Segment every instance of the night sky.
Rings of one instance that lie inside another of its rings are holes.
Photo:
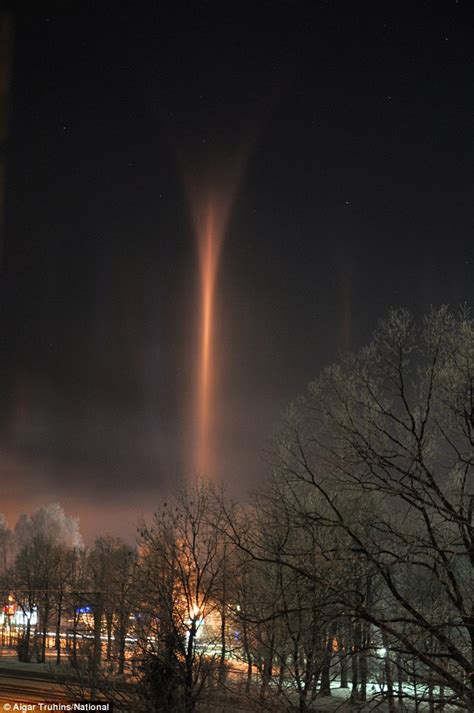
[[[1,507],[13,525],[18,513],[54,500],[79,517],[86,535],[108,531],[130,537],[139,514],[151,512],[167,489],[192,475],[199,320],[199,264],[189,185],[200,185],[225,194],[235,164],[241,167],[219,263],[214,333],[215,480],[223,480],[237,496],[264,478],[266,467],[262,451],[290,400],[342,351],[362,347],[390,306],[407,306],[418,316],[432,305],[474,303],[473,187],[474,27],[467,0],[411,3],[352,3],[328,2],[254,2],[247,12],[240,3],[172,3],[115,3],[110,11],[62,3],[49,13],[14,13],[13,61],[7,153],[7,186],[0,310],[2,391],[0,437]]]

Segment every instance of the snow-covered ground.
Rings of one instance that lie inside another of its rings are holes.
[[[382,712],[388,711],[388,705],[383,699],[384,688],[377,683],[369,682],[367,685],[367,701],[363,703],[353,704],[352,709],[350,705],[350,688],[340,688],[340,681],[334,681],[331,685],[331,696],[323,697],[318,697],[314,702],[311,710],[318,711],[341,711],[341,713],[351,710],[358,711],[365,711],[376,710]],[[415,692],[412,685],[404,684],[403,689],[404,698],[401,706],[397,697],[395,700],[396,710],[402,712],[410,713],[415,710],[414,696]],[[426,702],[418,703],[418,710],[421,713],[429,710],[429,704],[427,700],[428,691],[418,685],[417,692],[418,701],[421,698],[426,698]],[[466,709],[462,709],[457,705],[452,705],[446,704],[443,708],[443,713],[451,713],[458,712]]]

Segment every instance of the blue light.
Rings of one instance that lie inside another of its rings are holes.
[[[77,614],[87,614],[92,612],[92,606],[88,605],[86,606],[80,607],[76,607],[75,609]]]

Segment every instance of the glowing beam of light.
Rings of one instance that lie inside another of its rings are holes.
[[[200,352],[197,436],[196,453],[197,465],[200,472],[208,472],[212,465],[210,448],[211,424],[211,410],[213,401],[212,384],[213,369],[212,356],[212,345],[214,314],[214,305],[218,260],[223,235],[218,233],[216,223],[216,209],[211,201],[207,207],[203,234],[199,236],[201,276],[201,339]]]
[[[227,170],[221,170],[219,175],[200,183],[196,179],[188,181],[190,200],[197,241],[200,267],[200,303],[197,389],[196,408],[194,419],[194,446],[192,450],[191,470],[207,477],[213,477],[216,469],[216,413],[218,409],[218,396],[215,392],[217,368],[217,354],[215,334],[215,309],[219,260],[227,222],[236,192],[246,153],[242,152],[240,158],[227,166]]]
[[[219,370],[219,355],[217,346],[215,316],[217,296],[217,281],[220,255],[230,214],[253,142],[246,140],[233,145],[232,149],[226,146],[209,154],[201,161],[189,161],[184,151],[177,146],[177,158],[188,199],[198,250],[200,283],[199,326],[198,342],[196,351],[197,363],[195,402],[192,412],[192,446],[189,455],[188,471],[195,476],[213,478],[217,477],[218,457],[217,428],[220,396],[217,392],[217,374]]]
[[[216,456],[216,413],[219,409],[219,394],[215,394],[217,362],[215,344],[214,314],[215,308],[219,257],[228,220],[247,162],[265,124],[279,103],[283,90],[293,77],[293,65],[283,68],[278,63],[278,81],[273,81],[272,77],[266,78],[271,92],[263,91],[254,103],[249,103],[247,112],[239,113],[239,125],[236,133],[235,116],[230,116],[229,128],[225,129],[225,115],[220,115],[220,127],[207,147],[205,155],[196,150],[196,146],[177,134],[175,120],[168,125],[178,167],[187,194],[199,250],[201,286],[201,310],[199,320],[200,327],[196,400],[197,407],[193,412],[193,447],[190,454],[189,471],[196,475],[215,476],[218,463]]]

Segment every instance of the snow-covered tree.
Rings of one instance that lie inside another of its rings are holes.
[[[24,634],[20,644],[20,658],[27,661],[31,659],[31,621],[34,611],[38,616],[37,632],[41,634],[41,641],[35,640],[36,653],[39,660],[45,661],[47,632],[55,610],[54,623],[56,627],[56,644],[59,648],[59,628],[67,574],[69,570],[68,559],[73,552],[82,546],[82,540],[77,519],[67,515],[59,504],[52,504],[40,508],[31,516],[24,514],[20,516],[14,530],[14,539],[15,559],[7,578],[7,583],[14,595],[17,604],[23,612],[26,622]]]
[[[331,533],[339,532],[346,543],[348,559],[359,562],[377,580],[378,600],[368,599],[352,585],[338,590],[346,611],[375,627],[390,643],[399,662],[416,660],[428,690],[438,686],[460,706],[474,710],[474,538],[473,519],[474,411],[474,324],[465,310],[457,318],[444,308],[428,314],[419,328],[405,310],[393,311],[381,325],[367,348],[327,369],[309,388],[308,393],[291,408],[273,460],[276,475],[304,506],[293,510],[293,527],[310,528],[316,522]],[[279,559],[289,568],[298,569],[291,552],[286,546]],[[341,551],[326,547],[326,557],[341,562]],[[307,493],[318,493],[310,508],[305,507]],[[308,578],[314,579],[313,573],[305,568]]]

